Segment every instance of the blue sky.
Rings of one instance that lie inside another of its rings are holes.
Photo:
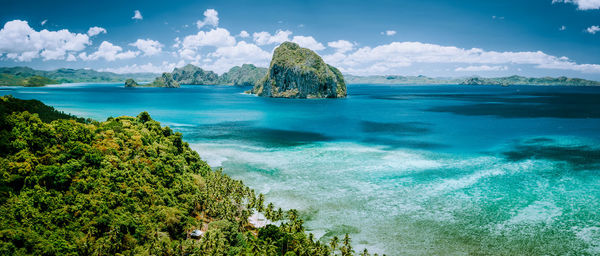
[[[0,11],[0,66],[29,66],[40,69],[73,68],[89,68],[118,72],[169,71],[174,67],[190,63],[221,73],[233,66],[245,63],[267,66],[273,49],[283,40],[290,40],[317,51],[329,63],[339,67],[344,73],[361,75],[384,74],[443,76],[499,76],[516,74],[530,76],[567,76],[600,79],[600,0],[460,1],[236,1],[11,1],[3,1]],[[133,19],[136,9],[140,15]]]

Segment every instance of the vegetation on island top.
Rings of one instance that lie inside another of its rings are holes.
[[[125,81],[125,87],[134,87],[139,86],[137,82],[134,79],[130,78],[126,80]]]
[[[20,86],[24,85],[18,82],[22,80],[31,77],[37,76],[47,78],[53,82],[48,81],[44,84],[38,84],[35,86],[40,86],[48,84],[87,82],[122,82],[128,78],[132,78],[138,81],[150,81],[157,75],[152,73],[117,74],[110,72],[101,72],[90,69],[71,69],[63,68],[51,71],[37,70],[27,67],[0,67],[0,86]]]
[[[0,86],[18,86],[33,87],[42,86],[50,84],[57,84],[58,82],[54,80],[50,79],[46,77],[35,75],[26,77],[15,75],[10,74],[0,73]]]
[[[297,44],[292,42],[284,42],[275,49],[267,74],[258,82],[250,92],[259,96],[293,98],[341,98],[346,97],[346,85],[342,73],[334,67],[325,63],[319,55],[310,49],[301,47]]]
[[[109,118],[103,122],[82,119],[59,112],[36,101],[23,101],[4,95],[0,101],[0,208],[0,255],[329,255],[350,255],[354,253],[348,235],[341,240],[336,236],[330,241],[315,241],[314,235],[305,233],[302,220],[295,210],[284,211],[270,203],[265,206],[264,195],[258,195],[240,181],[232,179],[218,170],[212,170],[182,139],[181,135],[153,120],[148,113],[142,112],[136,117]],[[248,218],[255,212],[261,212],[272,223],[262,227],[251,223]],[[369,255],[366,250],[360,255]]]
[[[185,66],[180,68],[176,68],[170,73],[164,73],[159,77],[156,78],[154,83],[149,86],[162,87],[170,87],[166,84],[179,85],[183,84],[188,85],[224,85],[247,86],[252,86],[267,73],[267,68],[260,68],[250,64],[244,64],[241,66],[234,66],[227,72],[220,76],[214,72],[205,70],[191,64]],[[172,87],[179,87],[177,86],[169,86]]]

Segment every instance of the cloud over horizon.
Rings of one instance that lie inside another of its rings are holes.
[[[422,64],[433,65],[451,64],[455,66],[448,69],[461,76],[465,72],[481,72],[517,70],[513,65],[524,65],[537,70],[558,70],[600,74],[600,64],[582,64],[563,56],[554,56],[541,51],[503,51],[485,50],[478,48],[466,48],[421,42],[397,41],[375,45],[365,45],[342,39],[322,43],[311,35],[297,35],[289,29],[278,29],[273,32],[240,30],[239,34],[233,34],[227,29],[219,26],[219,12],[214,9],[206,9],[203,13],[203,19],[196,21],[196,28],[189,26],[193,31],[180,34],[173,39],[174,44],[166,48],[162,42],[147,38],[140,38],[135,41],[117,41],[120,45],[107,40],[93,43],[91,38],[105,33],[102,37],[111,37],[104,27],[92,26],[84,33],[75,33],[65,29],[50,31],[45,29],[38,31],[31,27],[27,21],[15,20],[6,22],[0,32],[0,61],[27,62],[37,59],[44,61],[53,60],[60,60],[72,63],[79,61],[93,62],[98,61],[115,62],[123,66],[100,69],[121,73],[142,72],[163,72],[174,67],[191,63],[221,74],[233,66],[249,63],[259,66],[268,66],[273,50],[278,44],[288,41],[297,43],[301,46],[318,52],[326,62],[337,67],[344,73],[358,75],[372,75],[403,74],[407,68]],[[555,1],[556,2],[579,4],[583,8],[592,8],[597,0],[581,1]],[[600,31],[599,26],[590,26],[584,31],[593,35]],[[143,20],[141,12],[135,10],[132,19]],[[394,30],[384,30],[383,35],[392,36],[398,33]],[[561,30],[567,29],[562,25]]]

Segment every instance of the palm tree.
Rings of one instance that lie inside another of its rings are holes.
[[[335,254],[335,251],[337,247],[339,242],[339,238],[336,236],[335,236],[331,239],[330,244],[330,246],[332,249],[333,254]]]
[[[342,254],[342,256],[349,256],[353,254],[354,252],[352,248],[350,243],[351,241],[348,233],[346,233],[344,238],[343,241],[343,245],[340,249]]]
[[[370,255],[367,249],[365,248],[361,254],[361,256],[370,256]]]
[[[264,208],[264,195],[261,193],[260,193],[256,202],[255,208],[256,208],[258,212],[263,212]]]
[[[283,210],[280,208],[278,208],[276,215],[276,221],[279,221],[283,219]]]
[[[271,220],[275,219],[273,217],[273,213],[274,205],[271,203],[270,202],[267,206],[265,213],[265,217],[270,220]]]

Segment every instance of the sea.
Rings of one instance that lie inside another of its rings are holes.
[[[184,85],[180,88],[126,88],[121,84],[101,84],[79,83],[30,88],[20,87],[1,87],[0,95],[10,94],[21,99],[36,99],[65,112],[98,120],[125,115],[133,117],[143,111],[149,112],[152,118],[183,134],[184,139],[210,165],[243,182],[280,208],[296,208],[305,222],[306,229],[322,242],[349,234],[355,251],[394,255],[600,255],[600,87],[538,86],[392,85],[348,84],[348,97],[343,99],[294,99],[266,98],[245,94],[249,87]]]

